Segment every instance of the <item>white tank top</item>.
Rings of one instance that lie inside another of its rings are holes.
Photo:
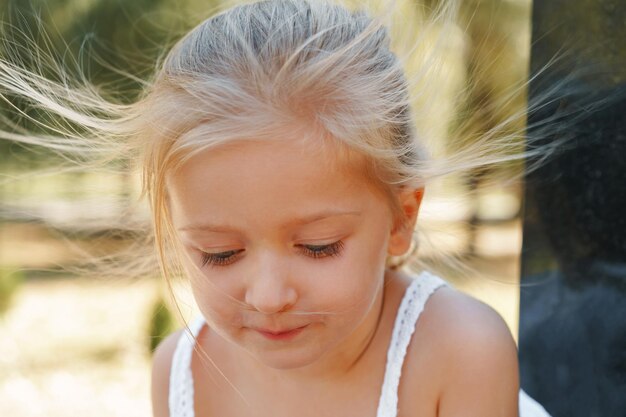
[[[408,287],[399,307],[387,355],[387,362],[376,417],[396,417],[398,405],[398,390],[404,358],[418,319],[428,299],[438,288],[448,285],[444,280],[428,272],[422,272]],[[169,405],[170,417],[195,417],[194,410],[194,390],[191,363],[196,338],[205,323],[204,318],[198,318],[189,325],[189,332],[182,333],[174,353],[170,372]],[[550,417],[543,407],[527,395],[524,391],[520,389],[519,403],[520,417]]]

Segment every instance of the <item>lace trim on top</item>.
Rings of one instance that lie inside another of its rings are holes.
[[[398,407],[398,390],[402,368],[408,347],[415,329],[415,325],[429,297],[440,287],[448,284],[440,278],[427,272],[422,272],[410,285],[407,289],[400,305],[396,318],[387,357],[386,369],[377,412],[377,417],[396,417]]]
[[[170,417],[194,417],[194,393],[193,378],[191,364],[195,345],[195,341],[204,324],[204,319],[198,318],[189,325],[189,329],[183,332],[179,339],[173,356],[170,374],[169,394],[168,401],[169,405]]]

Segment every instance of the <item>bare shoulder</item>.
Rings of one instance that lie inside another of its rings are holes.
[[[169,380],[172,360],[179,338],[184,330],[182,329],[171,334],[161,342],[155,351],[153,356],[152,371],[152,386],[151,391],[153,414],[154,417],[169,417],[169,407],[168,403],[169,391]]]
[[[517,404],[519,393],[519,384],[517,350],[514,340],[507,325],[499,314],[489,306],[452,288],[444,287],[436,291],[429,299],[416,327],[415,337],[436,368],[438,416],[517,416]]]
[[[418,324],[435,327],[439,329],[435,334],[438,341],[443,342],[449,353],[453,353],[466,355],[468,349],[474,346],[482,349],[489,346],[509,348],[516,350],[514,341],[508,327],[500,315],[490,306],[472,297],[450,287],[443,287],[436,291],[429,299],[423,312]],[[445,343],[446,342],[464,340],[462,347],[457,343]]]

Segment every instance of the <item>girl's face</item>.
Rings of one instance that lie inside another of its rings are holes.
[[[214,333],[238,345],[267,366],[283,369],[303,367],[323,357],[339,357],[357,346],[375,329],[380,307],[385,262],[393,227],[393,217],[386,197],[372,186],[359,171],[327,145],[316,149],[302,141],[277,139],[265,142],[249,141],[231,144],[199,154],[187,162],[168,182],[173,223],[186,253],[192,289],[200,309]]]

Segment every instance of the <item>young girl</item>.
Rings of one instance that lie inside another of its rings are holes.
[[[427,272],[415,277],[385,266],[388,258],[404,255],[409,249],[424,190],[424,153],[412,127],[407,85],[397,58],[390,51],[386,31],[364,16],[324,2],[298,1],[267,1],[236,7],[202,23],[177,44],[164,63],[153,93],[178,107],[167,119],[178,118],[177,126],[150,156],[152,180],[162,188],[159,217],[177,245],[202,316],[189,329],[171,335],[159,348],[154,358],[153,394],[154,416],[516,416],[520,399],[521,415],[546,415],[538,405],[519,393],[516,346],[504,322],[492,309],[448,287],[443,280]]]
[[[399,59],[390,51],[388,33],[379,21],[336,5],[314,0],[268,0],[232,8],[198,25],[171,50],[145,97],[134,106],[119,106],[116,122],[125,121],[126,130],[115,133],[136,138],[130,144],[142,152],[144,186],[151,204],[156,241],[165,275],[181,271],[188,277],[202,317],[164,341],[155,353],[152,390],[154,417],[269,416],[489,417],[548,416],[543,408],[519,390],[516,346],[503,320],[489,307],[452,289],[440,278],[426,271],[414,276],[391,265],[409,251],[426,182],[433,174],[419,136],[415,133],[408,86]],[[69,109],[64,115],[94,129],[112,130],[102,118],[76,117]],[[48,146],[65,151],[63,143],[49,142]]]

